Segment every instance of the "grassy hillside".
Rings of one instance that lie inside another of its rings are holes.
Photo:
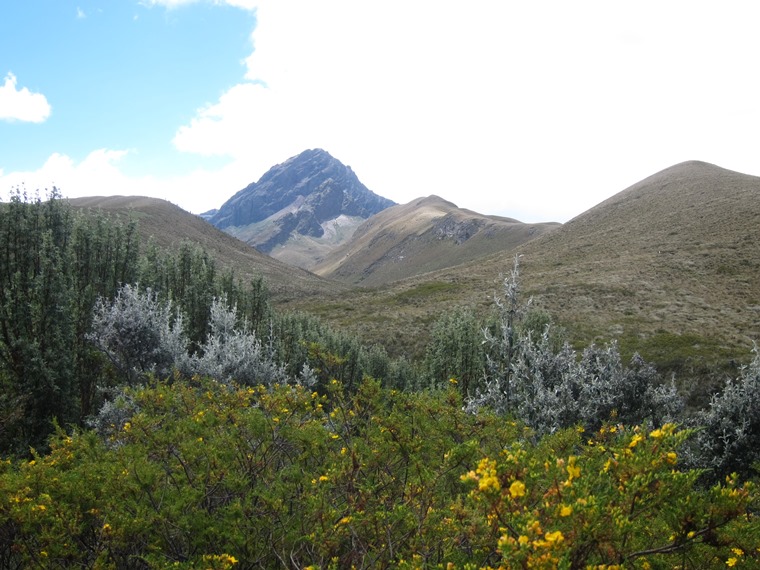
[[[152,198],[114,196],[81,198],[68,200],[73,206],[81,208],[96,208],[134,217],[138,221],[141,238],[145,243],[151,238],[161,247],[175,247],[185,240],[199,244],[215,258],[221,267],[233,269],[242,280],[259,275],[264,277],[275,302],[287,302],[305,297],[325,295],[345,289],[343,285],[323,279],[311,273],[276,260],[219,230],[199,217],[189,213],[166,201]]]
[[[423,235],[448,203],[438,199],[416,204],[416,214],[395,219],[369,221],[356,243],[370,240],[324,273],[338,274],[343,266],[343,279],[381,283],[372,287],[348,287],[281,263],[220,232],[201,220],[164,201],[138,198],[101,198],[73,200],[74,205],[127,210],[139,219],[144,236],[152,235],[162,245],[189,239],[200,243],[226,266],[234,266],[239,274],[263,274],[281,308],[299,308],[318,315],[337,327],[357,333],[364,341],[383,343],[391,353],[419,356],[427,344],[432,323],[446,310],[464,305],[484,314],[493,307],[493,295],[501,293],[500,274],[510,270],[514,256],[521,253],[521,273],[524,298],[533,297],[534,306],[546,309],[564,326],[576,347],[618,338],[624,355],[637,351],[666,371],[675,371],[681,378],[714,375],[716,365],[730,371],[731,364],[748,360],[753,341],[760,339],[760,282],[757,277],[760,266],[760,179],[699,162],[689,162],[670,167],[628,188],[562,226],[473,261],[392,281],[395,275],[410,275],[404,271],[424,271],[438,263],[457,263],[458,246],[417,240],[416,264],[400,271],[387,262],[388,254],[395,235]],[[372,224],[385,224],[380,232]],[[413,223],[420,233],[409,230]]]
[[[555,223],[524,224],[514,219],[483,215],[463,209],[436,196],[431,196],[388,208],[372,217],[359,227],[350,241],[334,251],[312,269],[315,273],[349,283],[365,286],[376,286],[452,266],[501,251],[509,250],[560,225]]]
[[[535,305],[545,309],[567,328],[571,338],[579,347],[592,341],[620,340],[624,354],[637,350],[663,368],[685,374],[701,374],[716,364],[749,357],[753,340],[760,339],[760,283],[757,279],[760,262],[760,179],[698,162],[687,162],[664,170],[623,191],[562,226],[516,248],[460,266],[426,274],[375,289],[354,291],[339,298],[305,301],[301,306],[371,339],[388,338],[393,350],[415,352],[423,348],[431,324],[441,312],[455,305],[468,305],[482,311],[490,307],[493,294],[500,292],[499,274],[510,269],[514,255],[520,252],[524,295],[533,297]]]

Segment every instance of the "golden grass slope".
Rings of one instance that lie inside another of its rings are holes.
[[[760,178],[726,170],[707,163],[692,161],[670,167],[628,188],[567,223],[564,227],[529,244],[523,249],[526,283],[542,303],[577,326],[587,328],[604,337],[618,337],[633,333],[645,338],[662,331],[714,338],[727,346],[750,346],[752,340],[760,340],[760,282],[757,278],[760,267]]]
[[[525,224],[513,219],[493,216],[487,216],[459,208],[435,195],[414,200],[407,204],[391,207],[371,217],[358,228],[350,240],[329,254],[312,269],[315,273],[345,282],[365,286],[375,286],[460,264],[487,255],[513,248],[558,226],[554,223]]]
[[[96,209],[133,217],[137,221],[141,239],[144,244],[151,238],[159,247],[176,248],[184,241],[196,243],[205,249],[215,260],[220,268],[232,268],[236,276],[244,280],[259,276],[263,277],[276,303],[284,303],[310,296],[319,296],[346,289],[343,285],[323,279],[307,271],[286,264],[259,252],[250,246],[216,228],[198,216],[192,214],[167,201],[153,198],[134,196],[112,196],[79,198],[67,200],[73,207]]]
[[[457,305],[468,305],[479,311],[491,306],[492,295],[500,293],[499,273],[509,271],[515,254],[521,254],[523,294],[533,297],[535,305],[547,310],[569,330],[571,339],[579,345],[619,338],[625,353],[637,350],[666,368],[697,367],[733,357],[749,357],[752,343],[760,338],[760,178],[726,170],[710,164],[692,161],[670,167],[628,188],[556,229],[498,254],[373,289],[344,294],[340,298],[303,304],[336,324],[355,330],[370,340],[386,339],[394,352],[418,352],[424,348],[432,323],[442,311]]]

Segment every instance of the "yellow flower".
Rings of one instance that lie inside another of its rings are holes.
[[[731,549],[733,553],[740,557],[744,555],[743,549],[735,547]]]
[[[676,453],[671,451],[667,453],[666,458],[667,462],[670,464],[675,464],[677,460],[677,455]]]
[[[515,498],[524,496],[526,492],[526,488],[523,482],[517,480],[510,485],[509,492],[512,498]]]
[[[480,479],[478,486],[480,491],[487,491],[488,489],[492,489],[497,492],[500,488],[500,484],[498,478],[493,474],[484,474]]]
[[[449,383],[452,383],[450,384],[455,385],[459,382],[456,380],[457,379],[452,377],[452,378],[449,379]]]
[[[319,481],[321,482],[325,482],[329,480],[329,478],[327,476],[323,475],[319,477]]]
[[[656,439],[660,438],[664,435],[662,430],[660,429],[656,429],[651,432],[650,431],[649,437]]]
[[[635,434],[630,443],[629,444],[629,448],[635,448],[639,442],[643,440],[643,436],[639,434]]]
[[[732,567],[736,565],[738,561],[739,560],[735,557],[731,557],[726,560],[726,565],[730,567]]]
[[[470,472],[461,480],[473,479],[478,480],[478,486],[479,490],[484,491],[493,490],[498,491],[501,487],[496,470],[496,461],[488,458],[483,458],[479,463],[475,473]]]
[[[552,543],[560,543],[564,540],[564,536],[560,530],[556,530],[558,531],[550,532],[546,533],[545,538],[547,542]]]
[[[573,511],[573,510],[572,506],[569,506],[565,505],[561,508],[560,512],[560,516],[562,517],[566,517],[571,515]]]
[[[571,455],[568,459],[568,463],[567,470],[570,480],[580,477],[580,468],[576,466],[576,457]]]

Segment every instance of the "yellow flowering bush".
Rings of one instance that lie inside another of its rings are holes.
[[[329,382],[323,395],[295,386],[240,388],[194,378],[191,382],[160,383],[129,391],[135,405],[128,427],[100,435],[93,431],[57,434],[46,454],[34,454],[32,460],[0,460],[0,566],[12,568],[165,568],[231,570],[254,567],[369,568],[692,568],[757,567],[759,538],[756,487],[733,477],[708,490],[697,485],[698,472],[679,470],[678,450],[689,434],[669,424],[655,430],[611,424],[590,435],[571,428],[536,441],[521,426],[486,412],[466,413],[456,387],[434,393],[408,393],[380,388],[378,381],[366,380],[355,393],[346,394],[339,382]]]
[[[497,461],[481,460],[498,477],[502,491],[496,495],[480,485],[473,485],[468,496],[472,516],[490,525],[492,534],[497,536],[495,554],[498,564],[484,552],[483,563],[500,568],[587,568],[637,567],[646,568],[672,567],[715,568],[738,564],[747,546],[757,544],[760,533],[751,505],[758,498],[752,483],[739,484],[735,478],[711,489],[701,489],[697,483],[699,472],[676,470],[677,451],[689,434],[668,424],[650,432],[640,427],[604,426],[593,438],[582,441],[580,433],[571,430],[545,438],[537,446],[525,446],[523,459],[516,464],[513,451],[502,453]],[[477,471],[462,479],[478,482]]]

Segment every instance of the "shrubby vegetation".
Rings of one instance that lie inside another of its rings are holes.
[[[478,342],[478,327],[470,313],[460,311],[451,313],[441,319],[434,329],[433,340],[426,359],[427,371],[440,380],[442,373],[455,378],[471,412],[487,408],[499,414],[512,416],[531,428],[539,436],[564,428],[579,425],[595,431],[607,420],[633,425],[649,422],[659,426],[678,417],[684,405],[672,382],[664,384],[654,368],[636,354],[626,367],[615,343],[602,347],[590,345],[579,356],[555,329],[549,316],[525,303],[519,298],[519,257],[510,272],[503,282],[504,296],[496,298],[497,316],[496,321],[480,329]]]
[[[135,221],[101,213],[70,209],[55,191],[45,200],[15,193],[9,203],[0,205],[0,234],[4,243],[0,258],[0,453],[28,453],[30,446],[43,450],[55,424],[81,426],[101,407],[113,388],[171,374],[176,370],[188,377],[195,373],[213,374],[225,367],[241,381],[283,381],[286,377],[325,385],[333,377],[354,388],[367,373],[400,387],[413,384],[413,372],[408,362],[391,360],[381,347],[363,347],[356,338],[332,330],[316,319],[304,314],[277,314],[272,310],[262,278],[243,284],[229,271],[219,271],[208,254],[196,245],[183,243],[174,251],[162,250],[152,243],[141,255]],[[234,328],[219,329],[220,319],[229,314],[236,321]]]
[[[760,550],[756,464],[760,458],[760,355],[703,410],[688,416],[675,388],[637,355],[625,364],[615,343],[573,350],[549,316],[519,297],[519,259],[504,280],[494,315],[484,323],[464,307],[444,314],[434,328],[422,363],[390,359],[382,347],[368,347],[308,315],[273,311],[261,279],[242,285],[230,271],[219,271],[205,251],[190,243],[166,252],[151,244],[140,254],[134,222],[69,209],[55,194],[45,201],[17,195],[0,207],[0,233],[5,241],[0,257],[0,568],[182,568],[422,568],[654,568],[757,567]]]
[[[49,453],[26,460],[6,461],[0,468],[0,557],[3,567],[194,568],[317,568],[637,567],[723,568],[728,561],[750,567],[758,561],[757,494],[755,486],[732,479],[707,489],[697,483],[698,472],[679,470],[680,449],[687,434],[669,423],[656,430],[605,423],[595,434],[569,428],[534,441],[520,425],[489,412],[467,413],[456,389],[417,393],[392,390],[368,379],[351,395],[335,380],[323,396],[302,386],[237,387],[200,379],[158,383],[125,391],[137,411],[129,420],[105,433],[59,431]]]
[[[714,395],[708,408],[699,412],[691,423],[698,427],[692,448],[691,462],[694,466],[709,469],[708,474],[713,481],[727,474],[736,473],[745,478],[756,477],[760,466],[760,352],[755,347],[755,356],[751,364],[742,369],[740,377],[734,380],[729,380],[722,392]]]
[[[79,214],[66,207],[54,192],[46,202],[15,193],[9,203],[0,205],[0,328],[0,453],[28,451],[28,445],[41,446],[53,428],[51,422],[54,417],[63,425],[80,423],[82,418],[97,410],[97,386],[104,374],[97,352],[85,338],[91,326],[93,305],[98,296],[112,297],[120,285],[136,279],[137,249],[136,227],[131,223],[111,223],[102,219]]]
[[[137,285],[124,284],[117,292],[112,303],[101,297],[97,300],[94,310],[92,330],[86,337],[106,355],[122,379],[128,384],[135,384],[150,374],[160,377],[170,376],[173,370],[186,354],[187,340],[184,335],[182,316],[173,314],[171,302],[161,303],[154,292],[149,288],[142,293]]]

